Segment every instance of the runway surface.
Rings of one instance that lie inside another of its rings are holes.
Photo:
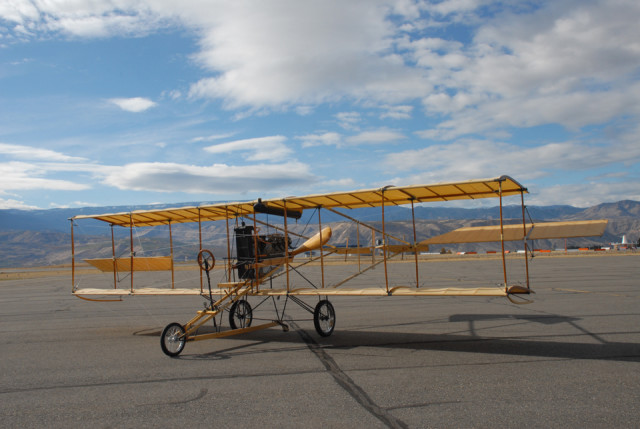
[[[188,425],[259,428],[338,427],[362,428],[391,427],[637,427],[640,415],[640,256],[539,257],[530,264],[534,304],[514,305],[504,298],[332,297],[337,315],[336,330],[330,338],[318,337],[309,314],[289,302],[285,318],[306,319],[290,322],[290,332],[275,328],[240,336],[188,343],[179,358],[169,358],[160,351],[159,333],[168,322],[187,322],[203,305],[200,297],[131,297],[117,303],[84,302],[70,295],[69,275],[0,281],[0,332],[1,352],[0,412],[2,427],[184,427]],[[482,261],[451,261],[420,268],[427,273],[437,266],[453,279],[458,273],[494,270],[496,266]],[[273,318],[270,301],[257,309],[254,317]]]

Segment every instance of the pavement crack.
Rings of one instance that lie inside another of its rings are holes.
[[[391,428],[408,428],[408,425],[395,417],[386,410],[375,403],[364,390],[353,381],[339,366],[335,361],[307,332],[302,329],[293,321],[288,321],[307,345],[310,350],[321,362],[336,382],[366,410],[375,417]]]
[[[185,404],[196,401],[205,397],[209,389],[203,388],[195,397],[183,400],[177,401],[160,402],[156,403],[142,404],[137,405],[138,407],[153,406],[177,405]]]

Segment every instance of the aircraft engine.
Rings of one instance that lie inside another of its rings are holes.
[[[253,226],[242,226],[234,229],[236,241],[237,264],[236,266],[238,273],[239,279],[255,279],[254,269],[250,267],[256,261],[255,252],[257,246],[258,258],[258,262],[262,262],[266,259],[285,256],[287,246],[291,248],[291,238],[288,237],[288,242],[285,242],[284,234],[278,233],[259,235],[254,234],[254,230]],[[269,271],[269,267],[262,267],[260,275]]]

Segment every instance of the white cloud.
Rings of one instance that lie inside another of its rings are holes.
[[[183,92],[178,89],[173,89],[171,90],[165,90],[160,93],[160,99],[164,100],[168,99],[173,101],[177,101],[184,97]]]
[[[430,70],[429,77],[440,90],[423,98],[424,106],[431,115],[451,115],[448,119],[426,134],[434,138],[451,139],[461,135],[492,130],[501,127],[527,127],[541,124],[556,123],[572,129],[605,122],[616,116],[628,114],[638,115],[640,95],[636,75],[640,62],[640,28],[635,24],[640,17],[640,3],[628,0],[605,2],[550,2],[532,13],[506,12],[480,26],[472,42],[469,46],[432,39],[404,40],[402,46],[410,51],[418,64]]]
[[[275,161],[285,159],[291,155],[293,151],[285,145],[286,137],[282,136],[269,136],[265,137],[239,140],[215,145],[203,148],[205,151],[215,154],[221,154],[242,151],[241,156],[250,161],[264,161],[271,160]]]
[[[24,37],[37,37],[38,35],[50,33],[54,34],[59,33],[69,36],[88,38],[116,36],[125,35],[135,36],[144,35],[153,30],[174,24],[171,17],[152,11],[151,7],[142,1],[132,0],[108,0],[104,1],[82,0],[54,1],[38,0],[19,0],[0,3],[0,17],[13,24],[13,31]]]
[[[325,180],[319,185],[326,188],[328,192],[333,192],[337,188],[353,188],[355,185],[355,181],[350,178],[342,178],[344,179],[339,179]]]
[[[339,126],[346,130],[358,130],[358,123],[362,120],[360,112],[355,111],[349,112],[338,112],[335,116],[338,121]]]
[[[105,165],[76,162],[46,162],[28,163],[15,161],[0,163],[0,188],[2,194],[8,195],[7,191],[45,190],[64,191],[81,191],[90,189],[99,183],[123,190],[221,194],[240,194],[257,191],[266,192],[273,192],[283,188],[289,189],[302,188],[318,181],[316,176],[310,172],[308,165],[294,161],[271,164],[257,164],[242,166],[219,164],[208,166],[156,162],[127,164],[123,166]],[[56,178],[59,173],[77,173],[81,178],[76,182]],[[20,201],[6,199],[4,205],[20,206]]]
[[[445,139],[498,127],[522,127],[553,122],[574,128],[597,123],[627,112],[625,108],[639,105],[637,92],[628,95],[626,89],[636,81],[640,49],[640,3],[634,0],[544,2],[539,4],[485,0],[445,0],[438,3],[380,0],[306,2],[295,0],[264,2],[237,1],[231,2],[113,0],[101,2],[78,0],[63,2],[13,2],[0,6],[0,16],[29,32],[56,31],[81,37],[104,37],[114,35],[134,35],[181,24],[199,34],[199,52],[193,57],[212,75],[192,84],[190,96],[225,100],[226,107],[256,112],[293,106],[303,115],[320,103],[340,101],[386,106],[399,104],[405,108],[388,110],[381,118],[408,118],[407,101],[422,99],[429,115],[450,116],[432,135]],[[446,31],[450,25],[468,26],[472,41],[458,41],[435,37],[432,29],[441,28]],[[139,112],[154,106],[149,99],[113,99],[124,110]],[[346,120],[340,124],[352,130],[355,124]],[[606,99],[609,110],[597,106]]]
[[[623,200],[629,200],[640,201],[640,189],[637,185],[637,180],[627,180],[619,182],[589,182],[573,184],[566,184],[530,189],[531,194],[527,198],[528,204],[539,205],[561,205],[565,204],[580,207],[589,207],[606,202],[615,202]]]
[[[428,183],[446,180],[459,180],[498,176],[506,173],[524,180],[528,180],[551,176],[558,171],[579,171],[586,172],[609,166],[640,162],[640,146],[636,141],[618,142],[614,145],[609,144],[591,145],[571,141],[559,143],[553,143],[527,148],[523,148],[512,144],[482,140],[462,139],[450,144],[442,145],[432,145],[423,149],[398,152],[387,156],[385,161],[390,169],[404,172],[417,171],[421,172],[412,175],[410,181]]]
[[[207,136],[202,136],[191,139],[191,142],[206,142],[210,141],[226,139],[231,137],[236,134],[234,133],[224,133],[220,134],[215,134]]]
[[[451,119],[440,122],[435,128],[418,133],[424,138],[442,139],[449,140],[465,134],[488,132],[509,126],[516,127],[531,127],[544,124],[559,123],[572,130],[577,130],[588,125],[604,124],[616,117],[627,114],[640,115],[640,82],[623,89],[604,91],[576,91],[566,94],[554,94],[546,96],[514,97],[482,102],[481,108],[464,108],[454,113]]]
[[[84,161],[84,158],[68,156],[58,152],[46,149],[38,148],[30,146],[8,144],[0,143],[0,153],[17,159],[26,160],[43,160],[52,161],[71,162]]]
[[[284,187],[288,188],[305,186],[317,180],[310,172],[307,165],[295,162],[287,162],[279,164],[259,164],[239,167],[222,164],[217,164],[210,166],[200,166],[171,163],[134,163],[113,169],[104,179],[105,184],[124,190],[221,194],[238,194],[259,191],[273,191]]]
[[[271,2],[132,0],[13,1],[0,3],[0,18],[5,24],[2,41],[18,38],[139,36],[179,23],[197,39],[198,52],[192,57],[208,75],[203,79],[158,95],[157,101],[199,97],[220,101],[239,118],[274,112],[325,113],[317,106],[325,102],[337,125],[355,135],[348,137],[330,130],[308,134],[297,130],[302,147],[392,143],[406,138],[402,131],[363,124],[369,119],[396,120],[415,117],[412,107],[420,101],[429,118],[418,135],[431,139],[452,140],[451,144],[399,152],[387,158],[390,172],[400,164],[405,171],[428,171],[412,176],[426,182],[510,173],[526,179],[554,175],[558,171],[582,172],[616,164],[631,170],[638,165],[637,129],[631,130],[640,115],[640,25],[640,3],[634,0],[531,2],[480,0],[447,0],[432,2],[379,0],[325,1],[275,0]],[[192,180],[202,178],[204,183],[229,185],[208,168],[175,163],[133,164],[123,167],[101,166],[51,150],[0,143],[0,152],[5,158],[33,163],[0,163],[8,189],[69,189],[84,185],[61,179],[61,171],[108,179],[115,186],[161,190],[164,186],[173,189],[171,174],[191,189]],[[288,165],[311,181],[314,177],[300,164],[281,164],[294,156],[283,135],[226,142],[205,148],[211,154],[231,154],[256,163],[279,162],[274,167]],[[512,128],[525,128],[558,123],[573,133],[573,140],[523,149],[515,143],[490,141],[496,136],[518,135]],[[614,120],[610,128],[620,127],[610,144],[583,143],[578,132]],[[113,98],[107,101],[129,112],[143,112],[157,105],[150,98]],[[248,188],[259,186],[246,168],[224,165],[218,169],[231,173]],[[133,134],[141,144],[175,141],[178,130],[170,136],[148,138],[148,133]],[[196,131],[202,135],[190,141],[213,142],[233,135],[206,135],[206,131]],[[476,140],[458,138],[478,134],[484,138]],[[153,185],[151,177],[161,177],[160,185]],[[118,173],[142,180],[140,185]],[[314,129],[328,127],[326,122]]]
[[[300,105],[302,106],[297,106],[295,109],[296,113],[301,116],[307,116],[313,113],[314,109],[312,106]]]
[[[49,204],[49,208],[62,208],[83,207],[100,207],[101,205],[94,202],[76,201],[75,201],[70,204],[63,204],[63,205],[55,203],[51,203]]]
[[[407,105],[398,105],[396,106],[380,106],[385,109],[385,112],[380,115],[381,119],[389,118],[394,119],[411,119],[411,113],[413,110],[413,106]]]
[[[332,1],[316,2],[282,1],[269,3],[236,1],[222,6],[218,4],[208,12],[198,10],[198,17],[188,8],[179,13],[188,21],[202,22],[203,34],[200,53],[196,56],[201,64],[213,72],[213,77],[202,79],[191,87],[191,97],[224,98],[229,108],[255,108],[302,104],[314,104],[345,99],[363,99],[397,101],[415,97],[415,93],[424,93],[429,87],[418,71],[405,66],[401,58],[391,52],[395,28],[388,19],[390,1]]]
[[[107,100],[111,103],[126,111],[137,113],[145,111],[157,105],[156,103],[146,98],[138,97],[134,97],[132,98],[114,98]]]
[[[472,11],[485,4],[492,3],[491,1],[483,0],[445,0],[432,4],[422,5],[426,10],[434,14],[445,16],[453,14],[460,14]]]
[[[305,148],[317,146],[321,146],[330,145],[338,147],[342,145],[342,137],[339,133],[331,132],[327,132],[320,134],[309,134],[301,136],[295,138],[302,141],[302,147]]]
[[[357,135],[346,138],[346,141],[351,144],[376,144],[391,143],[406,139],[406,136],[400,132],[384,128],[377,130],[363,132]]]
[[[17,1],[15,2],[4,2],[0,3],[0,17],[1,17],[10,22],[14,22],[19,24],[23,24],[28,20],[33,20],[39,18],[39,10],[32,2],[26,1]]]
[[[20,162],[10,162],[6,163],[0,163],[0,189],[6,190],[51,190],[76,191],[90,189],[89,185],[79,183],[75,183],[68,180],[64,180],[42,177],[49,172],[42,168],[39,164],[32,164]]]
[[[339,112],[334,115],[338,121],[338,125],[346,130],[358,130],[358,123],[363,120],[359,112]]]
[[[0,198],[0,209],[9,209],[30,210],[34,210],[39,207],[26,204],[22,201],[11,199],[6,199]]]

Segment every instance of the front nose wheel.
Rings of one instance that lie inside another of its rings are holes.
[[[161,348],[164,353],[170,357],[174,357],[180,354],[184,348],[186,340],[185,329],[178,323],[173,322],[165,327],[161,335]]]

